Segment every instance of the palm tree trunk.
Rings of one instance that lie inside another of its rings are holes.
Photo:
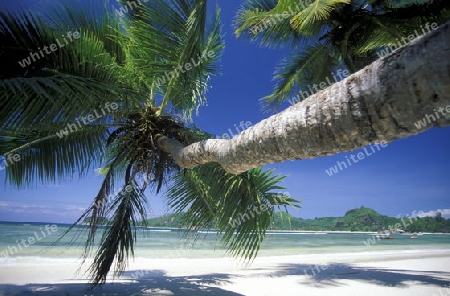
[[[297,104],[256,124],[230,140],[213,139],[195,143],[185,147],[180,143],[163,136],[159,137],[157,141],[159,147],[173,156],[178,165],[187,168],[210,162],[218,162],[230,173],[238,174],[251,168],[266,164],[285,161],[312,158],[358,149],[376,142],[388,142],[420,133],[434,126],[444,127],[450,124],[450,22],[431,32],[341,81]]]

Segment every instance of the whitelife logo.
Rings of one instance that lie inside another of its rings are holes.
[[[422,119],[424,120],[420,120],[415,123],[414,123],[417,129],[419,130],[424,128],[429,124],[436,121],[441,118],[438,112],[439,111],[443,117],[446,117],[449,113],[450,115],[450,105],[447,105],[445,108],[441,107],[436,111],[436,109],[433,110],[435,111],[434,115],[432,114],[428,114]],[[428,122],[428,124],[427,125],[427,120]]]
[[[199,66],[215,56],[215,53],[212,51],[206,52],[206,51],[201,54],[202,55],[197,55],[197,63],[195,58],[191,58],[192,63],[188,62],[183,65],[178,65],[174,70],[169,72],[165,72],[165,75],[157,78],[154,84],[158,87],[165,84],[167,80],[167,82],[177,77],[182,73],[184,73],[183,74]]]
[[[400,41],[398,37],[396,40],[398,41],[397,45],[386,46],[384,49],[377,52],[378,57],[381,58],[391,53],[398,48],[406,45],[415,39],[428,33],[438,28],[438,24],[436,23],[431,23],[431,24],[427,22],[425,25],[425,30],[422,26],[421,31],[422,29],[422,34],[421,34],[416,30],[414,30],[414,34],[412,34],[407,37],[402,37]]]
[[[13,254],[17,253],[23,249],[28,247],[48,236],[49,236],[58,231],[58,226],[55,224],[51,225],[47,225],[49,224],[45,225],[45,231],[40,227],[42,237],[35,231],[33,236],[28,237],[27,240],[23,239],[20,242],[16,240],[17,246],[8,246],[7,250],[0,252],[0,256],[4,258],[6,258],[13,255]]]
[[[127,1],[127,4],[123,6],[122,5],[119,9],[115,9],[115,13],[121,18],[122,17],[130,11],[132,11],[137,8],[144,3],[148,2],[149,0],[139,0],[135,1]]]
[[[20,155],[18,154],[8,154],[3,157],[4,162],[4,164],[3,166],[0,162],[0,171],[20,161],[21,159]]]
[[[323,90],[349,76],[350,72],[346,70],[339,69],[336,73],[332,73],[332,74],[334,81],[333,81],[328,77],[325,78],[326,81],[322,82],[318,84],[308,85],[309,90],[305,90],[301,91],[298,95],[294,97],[289,99],[288,102],[292,105],[293,105],[299,102],[320,91]]]
[[[255,35],[265,30],[270,27],[275,25],[280,22],[292,16],[296,15],[300,11],[302,11],[311,4],[313,3],[313,0],[306,0],[304,1],[300,1],[300,3],[295,4],[295,5],[294,9],[291,4],[288,9],[271,17],[266,18],[263,22],[263,24],[257,25],[252,26],[250,29],[253,35]]]
[[[69,123],[65,129],[60,130],[57,134],[57,135],[60,139],[64,137],[64,136],[68,136],[70,133],[75,132],[82,128],[81,121],[84,125],[88,125],[88,124],[93,122],[97,119],[101,118],[112,112],[112,110],[116,110],[118,108],[118,104],[113,102],[114,103],[110,103],[108,101],[105,105],[106,112],[102,107],[100,113],[95,110],[92,112],[95,114],[90,114],[86,117],[82,117],[76,121],[76,125],[75,123]]]
[[[244,123],[244,121],[241,121],[239,125],[239,128],[235,123],[234,126],[236,130],[236,135],[240,134],[243,131],[253,125],[252,124],[250,121],[248,121]],[[221,138],[224,139],[230,139],[234,137],[235,135],[231,129],[230,127],[228,130],[229,133],[224,133]]]
[[[228,223],[230,226],[234,228],[241,225],[241,224],[250,219],[250,215],[252,219],[263,212],[264,212],[271,208],[262,202],[259,206],[254,205],[252,209],[248,209],[244,214],[240,213],[239,213],[237,218],[235,219],[234,219],[230,217]],[[277,195],[274,199],[278,201],[281,205],[287,196],[288,197],[289,197],[289,193],[285,193],[287,194],[281,194]]]
[[[28,66],[44,57],[44,53],[48,55],[62,48],[67,45],[71,42],[80,38],[81,34],[77,31],[73,32],[69,31],[66,35],[61,35],[63,39],[62,43],[57,37],[56,42],[57,43],[52,44],[49,46],[44,46],[42,49],[39,47],[37,52],[31,52],[28,57],[18,62],[21,67],[24,68]],[[65,38],[67,37],[68,39]]]
[[[325,170],[326,173],[330,176],[331,176],[338,173],[338,172],[343,170],[352,165],[352,163],[354,164],[358,163],[359,160],[363,160],[364,158],[376,153],[376,152],[381,150],[381,148],[385,148],[389,145],[387,143],[382,141],[383,142],[373,144],[377,149],[376,151],[372,145],[369,146],[372,153],[366,149],[369,147],[364,147],[363,149],[364,153],[362,152],[357,153],[356,156],[353,154],[351,154],[350,159],[346,156],[345,155],[346,161],[339,162],[341,161],[339,161],[335,162],[338,164],[333,167],[330,167],[329,170]]]

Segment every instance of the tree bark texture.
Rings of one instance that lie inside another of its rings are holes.
[[[372,143],[384,141],[388,142],[418,134],[434,126],[444,127],[450,124],[450,22],[384,57],[345,79],[274,115],[245,130],[231,140],[213,139],[203,141],[184,147],[181,143],[163,136],[157,141],[159,147],[172,155],[179,166],[189,168],[210,162],[218,162],[228,172],[237,174],[258,166],[278,162],[319,157],[362,148]],[[426,119],[426,125],[419,128],[415,124]]]

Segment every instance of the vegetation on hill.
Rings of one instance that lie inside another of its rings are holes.
[[[147,220],[147,222],[148,226],[155,227],[171,227],[175,228],[182,227],[182,223],[181,220],[184,214],[185,213],[174,213],[172,214],[168,214],[163,216],[157,217]]]
[[[271,228],[273,230],[297,230],[320,231],[383,231],[398,228],[408,232],[450,232],[450,219],[446,219],[439,213],[434,217],[413,218],[409,219],[408,217],[402,219],[383,215],[370,208],[364,207],[348,210],[343,217],[326,217],[311,219],[304,219],[295,217],[289,214],[277,212],[274,216]],[[169,214],[147,220],[147,225],[153,227],[170,227],[174,228],[185,227],[182,222],[183,212],[176,214]]]

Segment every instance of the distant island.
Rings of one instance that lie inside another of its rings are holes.
[[[288,214],[279,212],[275,213],[272,226],[269,230],[294,230],[317,231],[356,231],[379,232],[388,231],[392,229],[398,229],[405,232],[432,232],[450,233],[450,219],[446,219],[438,212],[435,217],[396,218],[382,215],[370,208],[364,207],[348,210],[343,217],[326,217],[311,219],[306,219],[298,218]],[[183,213],[176,213],[148,219],[146,225],[150,227],[184,228],[187,226],[183,224]]]

